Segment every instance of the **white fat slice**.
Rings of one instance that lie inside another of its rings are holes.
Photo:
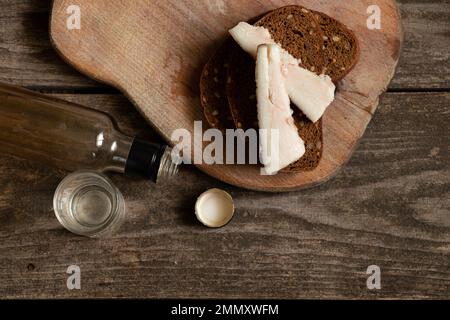
[[[253,26],[245,22],[241,22],[232,29],[228,31],[234,39],[241,47],[245,51],[249,54],[255,59],[257,55],[258,46],[265,44],[271,44],[275,43],[271,36],[269,31],[263,27],[257,26]]]
[[[334,99],[335,86],[329,76],[325,75],[318,75],[299,66],[300,62],[285,50],[280,48],[280,56],[282,75],[290,100],[313,122],[318,121],[323,115],[326,109]],[[272,38],[269,31],[263,27],[252,25],[242,22],[228,32],[241,47],[245,51],[256,58],[256,53],[259,45],[266,44],[276,44]]]
[[[275,44],[270,44],[266,45],[260,45],[257,50],[256,74],[257,92],[256,90],[257,101],[258,119],[260,130],[260,145],[261,159],[264,165],[265,174],[272,175],[301,158],[305,152],[304,142],[300,137],[296,128],[290,107],[290,100],[283,81],[283,76],[281,72],[281,48]]]
[[[292,102],[314,123],[318,121],[323,115],[329,105],[333,102],[334,98],[335,86],[329,76],[325,75],[317,75],[312,72],[297,65],[288,64],[290,65],[284,66],[284,79],[287,91]]]

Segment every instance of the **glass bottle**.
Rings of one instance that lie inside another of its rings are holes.
[[[179,161],[173,161],[171,154],[171,148],[165,145],[147,142],[135,137],[130,137],[118,131],[114,119],[105,113],[27,90],[4,84],[0,84],[0,152],[40,162],[71,171],[82,169],[88,169],[102,172],[107,171],[119,172],[128,175],[139,175],[157,182],[177,174]]]

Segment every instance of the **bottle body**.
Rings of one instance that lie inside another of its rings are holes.
[[[137,149],[132,145],[144,143],[121,133],[116,127],[114,120],[105,113],[22,89],[0,83],[0,152],[40,162],[63,169],[71,171],[82,169],[87,169],[99,171],[113,171],[122,173],[139,171],[134,169],[141,166],[153,165],[149,170],[159,171],[159,162],[164,154],[165,145],[148,144],[156,147],[136,151],[153,153],[157,154],[140,154],[137,158],[135,150],[133,159],[139,158],[137,163],[128,160],[131,151]],[[139,163],[141,157],[147,163]]]

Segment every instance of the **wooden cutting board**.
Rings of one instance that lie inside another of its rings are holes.
[[[321,11],[343,22],[357,35],[361,49],[361,57],[353,71],[339,84],[335,101],[328,109],[323,120],[323,156],[318,167],[313,171],[295,174],[279,174],[275,176],[261,176],[258,166],[200,165],[200,169],[208,174],[228,183],[249,189],[265,191],[287,191],[313,186],[330,178],[347,162],[358,143],[378,105],[379,95],[384,92],[393,76],[400,54],[403,38],[400,15],[395,0],[367,0],[349,1],[327,0],[191,0],[95,0],[54,0],[53,4],[50,34],[55,47],[64,59],[86,75],[117,88],[127,96],[161,135],[169,142],[174,129],[185,128],[192,133],[194,120],[202,120],[198,85],[201,69],[209,57],[225,38],[228,30],[236,24],[287,4],[300,4],[312,9]],[[369,30],[367,25],[369,5],[378,5],[381,13],[381,30]],[[68,9],[72,5],[79,5],[81,16],[81,29],[71,29],[67,28]]]

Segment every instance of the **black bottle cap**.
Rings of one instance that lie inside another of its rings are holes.
[[[136,137],[133,141],[126,164],[125,169],[125,174],[129,176],[137,176],[144,177],[153,181],[156,182],[160,165],[161,159],[165,151],[166,147],[164,144],[151,143]]]

